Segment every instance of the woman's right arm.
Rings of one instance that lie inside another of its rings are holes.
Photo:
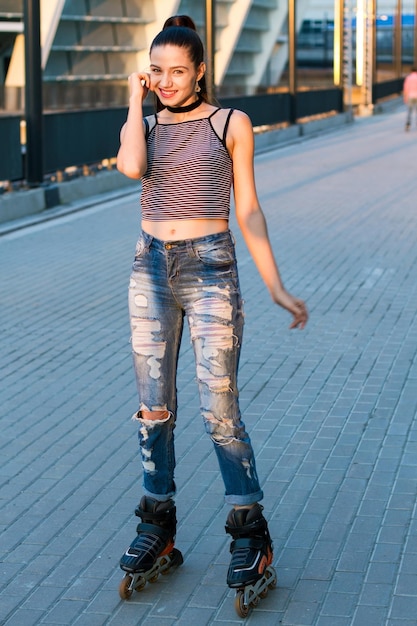
[[[120,135],[120,140],[121,144],[117,156],[117,169],[129,178],[139,179],[146,173],[147,165],[147,150],[144,130],[143,113],[142,106],[149,89],[149,75],[145,73],[139,73],[129,76],[130,99],[127,120],[122,129]]]

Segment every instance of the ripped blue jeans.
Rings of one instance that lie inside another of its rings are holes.
[[[174,471],[175,467],[174,432],[177,413],[176,371],[185,315],[188,321],[195,358],[201,410],[206,431],[213,441],[225,487],[225,501],[233,505],[251,504],[262,499],[251,442],[241,418],[238,400],[237,375],[243,328],[243,311],[236,263],[234,243],[231,233],[227,232],[181,241],[163,242],[142,231],[137,244],[129,290],[129,306],[133,356],[139,399],[139,409],[135,416],[139,423],[139,441],[143,472],[144,493],[158,500],[167,500],[175,495]],[[164,411],[169,416],[165,419],[153,420],[142,418],[142,411]]]

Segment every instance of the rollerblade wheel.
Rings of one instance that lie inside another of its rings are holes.
[[[168,562],[168,559],[164,557],[163,557],[160,562],[161,569],[162,568],[160,573],[165,576],[166,575],[169,573],[169,567],[164,568],[165,564],[166,566]]]
[[[135,586],[135,590],[138,592],[139,592],[145,587],[146,583],[146,579],[142,577],[140,577],[137,582]]]
[[[242,590],[238,590],[235,597],[235,608],[236,612],[240,617],[245,618],[249,615],[250,610],[250,606],[244,603],[244,591]]]
[[[132,580],[131,576],[127,575],[121,580],[119,587],[119,595],[121,599],[126,600],[130,598],[132,594],[133,590],[130,587]]]
[[[148,582],[152,584],[156,582],[158,578],[159,574],[157,573],[152,576],[152,577],[148,579]]]

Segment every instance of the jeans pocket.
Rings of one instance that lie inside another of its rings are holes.
[[[135,257],[135,260],[140,258],[145,254],[147,247],[146,242],[143,236],[144,235],[140,235],[136,245],[134,259]]]
[[[234,246],[230,242],[218,241],[211,242],[207,242],[197,245],[195,249],[195,254],[200,261],[207,266],[220,267],[232,265],[235,263],[235,257]]]

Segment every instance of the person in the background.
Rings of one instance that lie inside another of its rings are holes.
[[[410,130],[411,124],[412,113],[414,109],[417,123],[417,68],[413,67],[410,72],[406,77],[404,81],[403,92],[404,103],[406,104],[407,108],[407,116],[405,128],[406,131]]]

